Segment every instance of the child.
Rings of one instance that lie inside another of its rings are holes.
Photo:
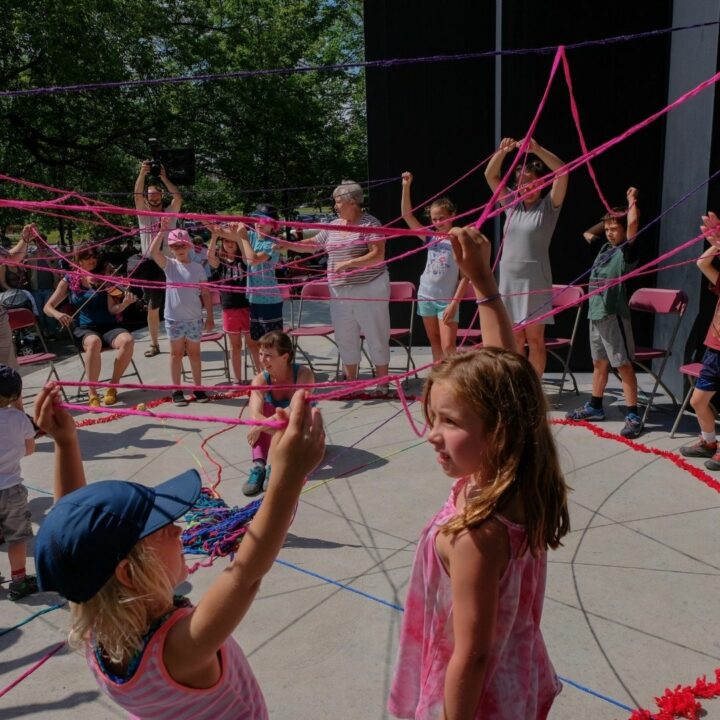
[[[445,474],[456,479],[448,501],[422,531],[411,575],[394,678],[387,708],[397,717],[424,720],[461,717],[488,720],[544,719],[561,687],[547,653],[540,628],[546,571],[546,549],[557,547],[569,528],[565,485],[547,418],[547,406],[538,375],[529,361],[515,352],[512,329],[490,268],[490,243],[475,230],[451,229],[451,240],[461,272],[471,280],[477,295],[485,349],[449,356],[431,371],[424,393],[425,411],[430,425],[428,439]]]
[[[456,351],[456,340],[459,318],[459,304],[464,296],[468,281],[464,278],[460,279],[458,268],[453,256],[451,242],[443,239],[428,248],[427,262],[419,284],[417,311],[422,318],[426,333],[431,344],[433,361],[437,362]],[[447,198],[440,198],[433,201],[427,209],[427,213],[436,230],[444,233],[448,233],[453,224],[450,220],[457,212],[453,203]],[[402,174],[402,194],[401,205],[402,217],[411,229],[420,229],[424,227],[412,213],[411,188],[413,177],[409,171]],[[437,238],[423,237],[424,242],[432,240],[437,241]]]
[[[567,419],[580,420],[604,420],[603,397],[611,365],[620,375],[627,408],[624,426],[621,431],[622,437],[637,438],[643,429],[637,406],[637,381],[632,362],[634,354],[634,343],[625,287],[624,283],[614,283],[588,299],[588,317],[590,321],[590,343],[594,369],[591,400],[582,407],[567,414]],[[635,240],[639,222],[639,211],[637,205],[637,190],[632,187],[627,190],[628,208],[614,208],[614,214],[606,214],[601,221],[583,234],[587,242],[600,247],[590,272],[589,291],[601,288],[633,269],[637,263]],[[603,227],[606,241],[597,235]]]
[[[297,390],[292,385],[308,385],[314,383],[313,372],[307,367],[294,363],[294,349],[292,341],[284,332],[273,331],[258,339],[258,349],[260,365],[263,369],[252,381],[252,386],[264,386],[277,385],[281,388],[265,391],[253,391],[250,395],[249,406],[251,419],[255,420],[276,419],[276,409],[286,409]],[[275,428],[264,426],[251,426],[247,438],[252,450],[253,466],[242,489],[245,496],[252,496],[267,490],[271,468],[267,462],[271,437],[276,432]]]
[[[161,228],[153,240],[150,250],[152,258],[164,272],[168,283],[165,296],[165,325],[171,348],[171,381],[177,388],[171,396],[175,406],[186,406],[188,402],[180,388],[183,358],[186,353],[190,363],[194,385],[202,385],[201,369],[200,342],[203,331],[208,332],[214,328],[213,308],[210,293],[203,284],[207,279],[205,272],[200,264],[189,260],[192,243],[186,230],[172,230],[168,235],[168,245],[173,257],[168,259],[161,251],[162,240],[169,226],[168,218],[162,218]],[[195,390],[193,394],[196,401],[202,403],[208,402],[209,398],[203,390]],[[172,283],[195,283],[198,287],[177,286]],[[206,311],[206,318],[203,326],[202,311],[203,304]]]
[[[33,536],[27,500],[27,492],[22,483],[20,462],[23,457],[32,454],[35,448],[35,431],[28,416],[14,405],[22,393],[22,379],[17,371],[6,365],[0,365],[0,535],[8,545],[8,556],[11,572],[8,596],[10,600],[15,601],[38,591],[35,577],[26,573],[26,541]]]
[[[221,238],[221,249],[217,250],[218,234],[213,230],[208,251],[208,264],[214,270],[213,277],[223,285],[238,289],[220,291],[222,310],[223,328],[229,340],[231,361],[236,383],[240,384],[244,377],[242,366],[242,340],[243,334],[247,337],[250,327],[249,304],[245,290],[247,270],[237,240],[230,238]]]
[[[247,297],[250,309],[250,335],[247,341],[256,372],[261,370],[257,341],[265,334],[274,330],[283,330],[283,302],[275,271],[280,255],[278,240],[276,236],[278,215],[277,209],[271,205],[261,203],[256,206],[256,211],[251,215],[258,220],[253,230],[248,231],[246,227],[240,223],[225,229],[220,226],[210,227],[222,237],[236,240],[241,246],[244,259],[249,268],[247,279]]]
[[[272,485],[231,563],[220,573],[196,606],[173,596],[173,589],[187,577],[180,539],[181,528],[173,522],[187,512],[200,494],[200,475],[193,469],[154,488],[123,481],[103,481],[86,485],[73,419],[58,406],[58,389],[46,388],[36,397],[36,421],[56,442],[55,503],[38,532],[35,555],[40,587],[62,593],[70,602],[72,625],[70,640],[85,649],[88,664],[102,690],[135,719],[191,717],[195,720],[258,720],[268,718],[264,698],[245,656],[231,635],[246,613],[283,544],[305,477],[320,461],[324,447],[323,420],[300,393],[294,399],[289,413],[278,411],[278,418],[289,422],[284,430],[277,432],[272,446],[275,469]]]
[[[701,433],[700,439],[696,443],[679,448],[684,457],[695,457],[708,458],[704,464],[707,469],[715,471],[720,469],[720,459],[715,432],[715,414],[710,404],[714,395],[720,388],[720,299],[719,299],[704,342],[706,348],[702,361],[702,369],[692,394],[690,402],[697,415]],[[709,212],[707,216],[702,216],[703,223],[701,228],[710,245],[701,255],[696,263],[698,267],[711,284],[710,289],[714,294],[720,296],[720,273],[714,263],[714,259],[720,252],[720,221],[715,213]]]

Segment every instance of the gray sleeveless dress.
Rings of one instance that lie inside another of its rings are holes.
[[[561,208],[553,208],[549,192],[539,203],[527,210],[522,202],[507,210],[504,231],[505,240],[499,265],[499,289],[513,324],[521,323],[532,324],[534,319],[551,310],[552,275],[549,258],[549,247]],[[554,324],[553,317],[548,317],[541,321],[542,324]]]

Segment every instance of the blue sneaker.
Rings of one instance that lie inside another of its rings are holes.
[[[263,492],[267,491],[270,477],[271,467],[269,464],[266,464],[265,469],[264,479],[262,488]]]
[[[600,421],[605,420],[604,408],[594,408],[589,402],[577,409],[566,414],[566,418],[572,420],[595,420]]]
[[[248,476],[247,481],[243,484],[242,489],[243,494],[247,496],[253,496],[262,492],[265,475],[265,465],[254,464]]]
[[[637,438],[641,433],[643,429],[642,420],[639,416],[634,413],[628,413],[625,418],[625,424],[623,428],[620,432],[621,436],[632,439]]]

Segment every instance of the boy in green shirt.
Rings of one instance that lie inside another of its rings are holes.
[[[633,186],[627,190],[628,208],[615,208],[597,224],[583,234],[588,243],[599,245],[599,251],[590,272],[589,292],[602,288],[601,292],[591,296],[588,301],[588,317],[590,321],[590,339],[593,364],[592,397],[584,406],[567,414],[567,419],[580,420],[604,420],[603,398],[611,366],[616,370],[621,379],[627,412],[621,435],[628,438],[637,438],[642,430],[642,421],[637,409],[637,379],[633,368],[634,344],[625,287],[624,283],[612,283],[615,279],[621,277],[637,265],[637,254],[634,242],[639,222],[639,213],[637,205],[637,190]],[[598,234],[604,230],[604,238]]]

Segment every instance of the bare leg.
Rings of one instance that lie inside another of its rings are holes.
[[[701,432],[708,433],[715,433],[715,416],[710,404],[715,392],[700,390],[695,387],[690,402],[697,416]]]
[[[442,352],[442,356],[446,357],[456,352],[456,340],[458,328],[458,324],[453,322],[454,323],[447,324],[443,322],[439,322],[439,327]]]
[[[433,362],[437,362],[441,360],[443,356],[443,350],[442,346],[440,324],[436,316],[423,316],[422,319],[426,333],[430,342],[432,354]]]
[[[159,345],[160,310],[159,308],[148,308],[147,317],[148,328],[151,342],[152,345]]]
[[[544,337],[545,331],[545,325],[540,324],[532,325],[525,328],[525,333],[528,346],[528,359],[541,378],[545,370],[546,362],[546,353]]]
[[[351,380],[356,380],[358,375],[358,364],[343,364],[345,373],[346,379]]]
[[[190,365],[194,385],[202,385],[201,366],[200,343],[191,341],[186,339],[186,349]]]
[[[632,365],[630,362],[618,367],[617,371],[620,376],[622,383],[624,396],[626,403],[629,407],[637,406],[637,396],[638,392],[637,387],[637,378]]]
[[[15,573],[26,567],[26,542],[16,542],[8,545],[8,556],[11,572]]]
[[[255,374],[256,373],[260,372],[261,368],[259,353],[259,349],[257,341],[253,340],[249,334],[247,336],[247,345],[253,362]]]
[[[238,333],[228,333],[227,336],[229,338],[230,348],[230,356],[234,377],[237,382],[241,382],[243,378],[242,363],[242,334]]]
[[[97,335],[87,335],[83,340],[83,349],[85,354],[86,376],[90,382],[97,382],[99,378],[101,367],[101,357],[102,341]],[[98,397],[97,388],[93,386],[88,388],[88,394],[89,398]]]
[[[606,386],[608,381],[610,364],[608,360],[593,360],[592,396],[597,397],[602,397],[604,394]]]
[[[113,383],[118,383],[132,360],[134,348],[134,337],[129,333],[124,333],[113,340],[112,346],[117,350],[111,381]]]
[[[177,387],[181,386],[182,363],[185,352],[185,338],[170,341],[171,357],[170,367],[171,373],[171,380],[173,385]]]

